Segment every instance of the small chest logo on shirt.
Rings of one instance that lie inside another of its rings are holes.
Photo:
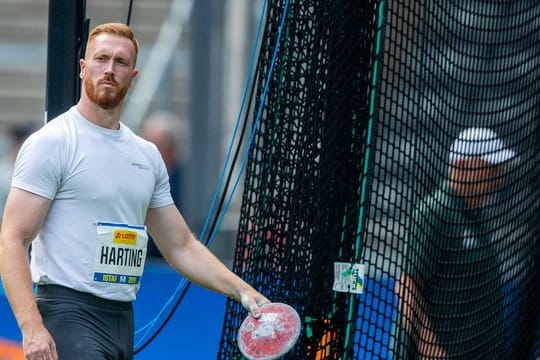
[[[136,167],[141,170],[150,170],[150,167],[148,165],[136,162],[132,162],[132,166]]]
[[[466,249],[472,249],[478,246],[478,239],[474,236],[473,232],[466,228],[463,234],[463,247]]]

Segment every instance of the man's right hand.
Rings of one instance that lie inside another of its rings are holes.
[[[27,329],[22,332],[23,336],[23,349],[26,360],[58,360],[55,342],[49,332],[44,325],[37,325]]]

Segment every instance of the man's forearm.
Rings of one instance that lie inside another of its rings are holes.
[[[396,287],[396,293],[398,294],[401,313],[404,328],[416,344],[419,350],[420,355],[425,356],[433,356],[442,358],[446,355],[444,350],[440,345],[436,334],[433,330],[431,319],[425,311],[422,305],[422,296],[414,279],[409,276],[403,276]]]
[[[37,322],[42,322],[41,316],[37,308],[33,292],[33,286],[29,269],[28,252],[26,248],[16,243],[7,243],[4,241],[0,248],[0,271],[4,289],[13,312],[20,328],[23,331]]]
[[[197,284],[209,289],[223,294],[236,300],[240,301],[242,292],[251,288],[248,284],[243,281],[234,274],[212,253],[201,243],[195,240],[186,245],[187,248],[182,251],[182,256],[177,257],[173,266],[180,272],[190,280]],[[179,256],[180,252],[175,255]]]

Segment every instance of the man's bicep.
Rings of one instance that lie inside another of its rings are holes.
[[[182,242],[190,232],[183,218],[176,207],[173,204],[162,207],[148,209],[145,222],[149,233],[156,242],[162,251],[169,247],[174,247],[182,244]]]
[[[28,191],[20,189],[16,187],[11,187],[6,202],[2,226],[2,230],[9,238],[18,239],[28,243],[36,237],[40,230],[51,204],[51,200]]]

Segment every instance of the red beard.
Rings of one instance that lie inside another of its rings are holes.
[[[121,103],[125,96],[130,86],[108,88],[104,88],[96,89],[95,85],[87,78],[83,79],[83,83],[86,93],[90,100],[102,108],[106,110],[112,109],[116,107]],[[106,80],[114,82],[117,87],[118,85],[113,79],[107,78]]]

